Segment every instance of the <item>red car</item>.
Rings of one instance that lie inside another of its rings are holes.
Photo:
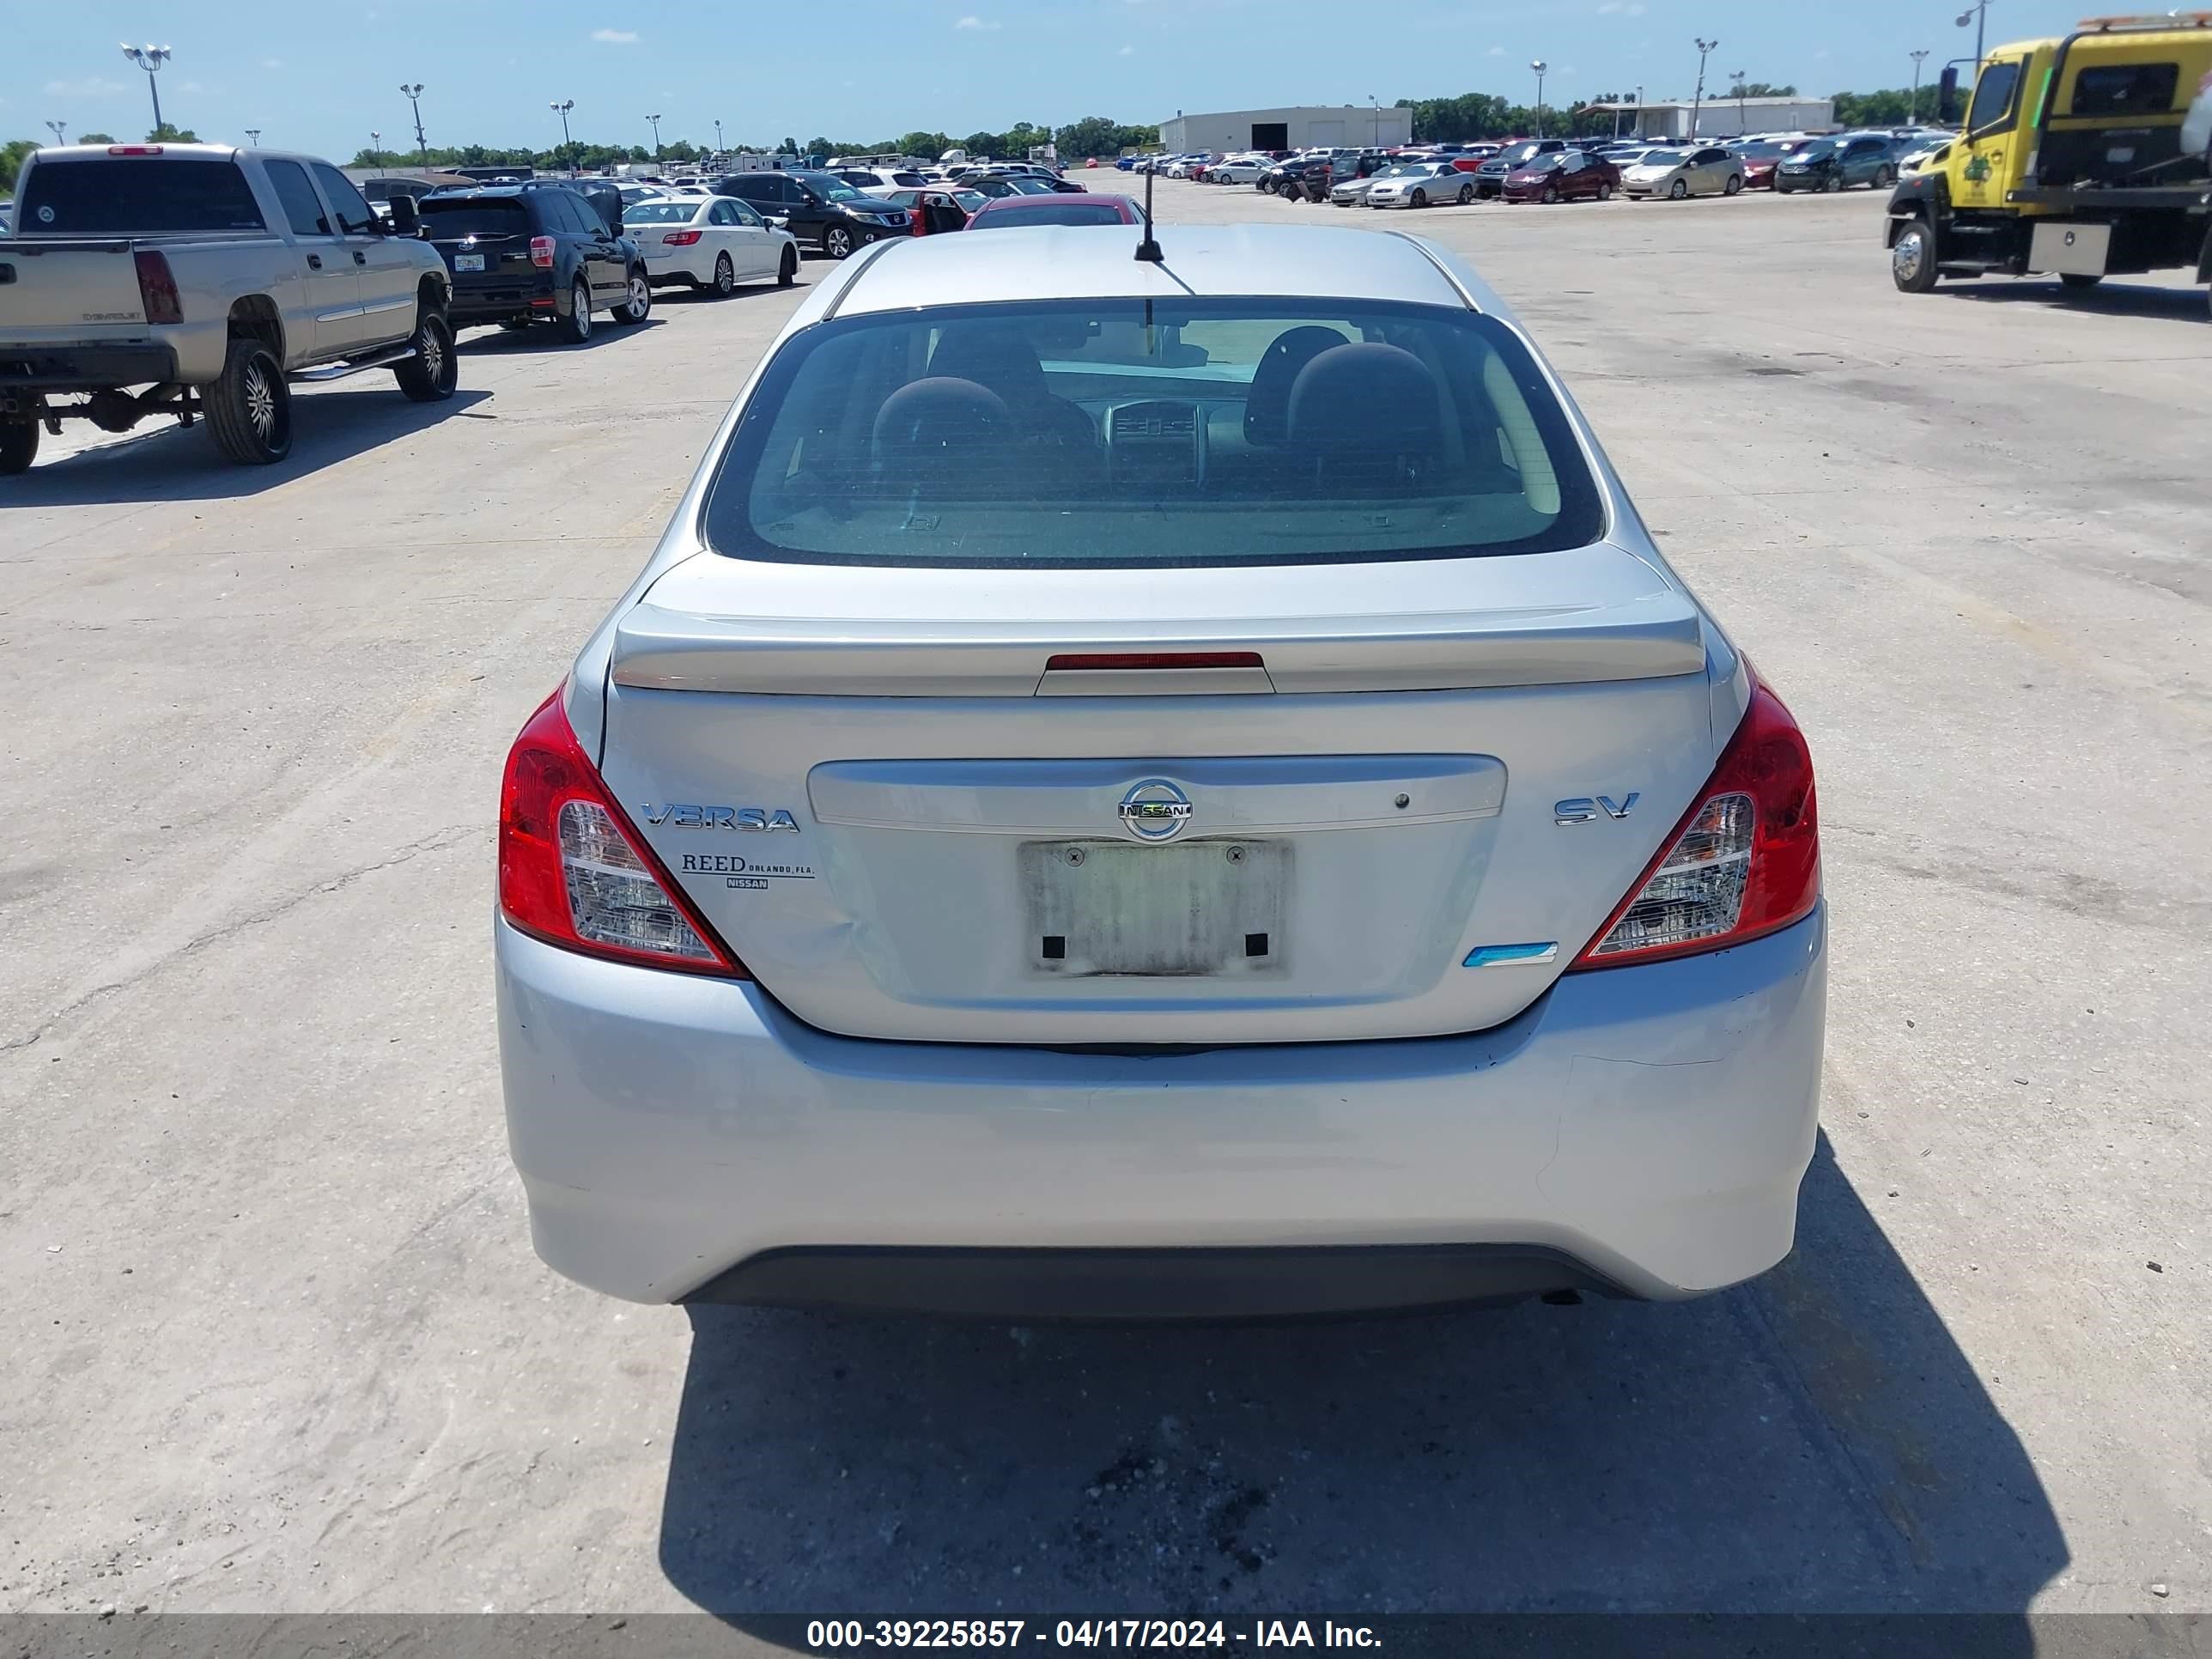
[[[1506,202],[1540,201],[1550,204],[1578,198],[1608,201],[1620,183],[1620,171],[1613,162],[1580,150],[1568,150],[1537,156],[1506,176],[1501,192]]]
[[[1774,188],[1776,169],[1784,159],[1817,141],[1810,138],[1775,141],[1764,141],[1734,146],[1734,152],[1742,165],[1745,188]]]
[[[966,229],[1032,227],[1048,225],[1136,225],[1140,218],[1133,200],[1123,195],[1098,193],[1058,193],[1048,196],[1008,196],[987,202],[970,217]]]

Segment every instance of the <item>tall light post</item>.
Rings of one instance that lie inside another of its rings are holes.
[[[261,129],[245,129],[251,145],[255,148],[259,148]]]
[[[173,58],[172,49],[166,46],[135,46],[125,42],[121,46],[122,54],[148,75],[155,119],[155,129],[157,134],[163,126],[155,76],[161,67]]]
[[[723,131],[723,123],[718,118],[714,122],[716,137],[716,154],[718,157],[724,153]]]
[[[574,107],[574,98],[562,101],[551,101],[548,106],[560,115],[563,131],[562,155],[565,161],[568,160],[568,152],[572,147],[568,118],[568,112]]]
[[[65,123],[53,120],[48,120],[44,123],[53,132],[57,147],[65,145]]]
[[[1972,21],[1976,27],[1975,70],[1978,81],[1984,58],[1986,13],[1990,0],[1978,0],[1977,3],[1958,15],[1955,21],[1957,27],[1964,27]]]
[[[423,83],[402,83],[398,90],[410,100],[418,147],[419,164],[427,170],[428,166],[427,156],[427,145],[419,108],[419,97],[423,89]]]
[[[380,139],[380,131],[372,130],[371,135],[372,140],[370,156],[370,166],[380,173],[381,161]]]
[[[661,146],[659,132],[659,124],[662,117],[658,113],[649,115],[646,118],[651,125],[653,135],[653,159],[657,162],[661,159]]]
[[[1747,133],[1747,116],[1746,111],[1746,72],[1740,70],[1733,72],[1734,91],[1739,105],[1739,131],[1736,136],[1740,137]]]
[[[1698,138],[1701,112],[1703,85],[1707,57],[1718,46],[1719,41],[1696,38],[1695,44],[1699,53],[1699,65],[1691,128],[1688,137],[1692,143]]]
[[[1370,94],[1370,105],[1373,115],[1373,131],[1371,142],[1374,147],[1380,149],[1379,136],[1379,100],[1376,94]]]
[[[1908,119],[1914,124],[1918,124],[1917,94],[1922,76],[1923,62],[1931,53],[1926,48],[1910,52],[1914,66],[1911,100]]]
[[[1543,137],[1543,88],[1548,64],[1543,60],[1534,60],[1529,64],[1536,77],[1535,131],[1534,137],[1540,138]]]

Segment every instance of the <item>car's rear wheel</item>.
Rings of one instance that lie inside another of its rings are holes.
[[[1614,190],[1610,184],[1601,182],[1597,186],[1595,191],[1595,199],[1601,202],[1608,202],[1612,198]]]
[[[1738,194],[1743,187],[1743,179],[1739,175],[1730,175],[1724,185],[1723,194],[1729,197]]]
[[[1474,193],[1472,184],[1462,184],[1455,198],[1457,204],[1463,205],[1468,204],[1473,201]]]
[[[592,331],[590,295],[586,283],[580,276],[572,286],[570,309],[568,315],[558,319],[562,337],[571,343],[582,344],[589,340]]]
[[[854,246],[852,234],[842,226],[832,225],[823,232],[823,246],[825,255],[834,260],[843,260],[852,252]]]
[[[284,459],[291,446],[290,392],[279,361],[258,338],[232,339],[222,374],[203,394],[209,427],[220,453],[238,465],[269,465]]]
[[[457,358],[451,326],[442,313],[427,310],[420,318],[412,344],[416,356],[395,366],[394,377],[401,392],[412,402],[441,401],[453,396],[458,383]]]
[[[1871,181],[1871,187],[1877,189],[1893,188],[1897,181],[1898,175],[1895,168],[1885,166],[1877,169]]]
[[[40,444],[41,430],[35,420],[13,420],[0,423],[0,476],[19,474],[29,469],[36,456]]]
[[[632,270],[629,276],[624,302],[614,308],[611,313],[615,321],[624,325],[637,325],[646,320],[650,313],[652,293],[649,279],[642,269]]]
[[[1901,226],[1891,249],[1893,281],[1900,291],[1917,294],[1930,292],[1940,279],[1934,231],[1924,218],[1913,218]]]
[[[799,255],[795,245],[787,245],[783,251],[777,279],[780,286],[788,287],[795,284],[799,264]]]
[[[728,254],[725,252],[717,255],[713,275],[713,289],[718,297],[726,297],[733,292],[736,286],[733,264]]]
[[[1688,191],[1686,181],[1678,178],[1673,181],[1668,191],[1669,198],[1673,200],[1681,200],[1686,198]]]

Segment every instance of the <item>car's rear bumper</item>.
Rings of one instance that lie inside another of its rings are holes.
[[[0,391],[35,390],[70,391],[173,382],[180,379],[178,353],[173,346],[156,341],[107,343],[0,343]]]
[[[1764,1271],[1790,1248],[1798,1184],[1813,1148],[1825,1014],[1825,916],[1734,950],[1565,977],[1517,1019],[1484,1033],[1430,1039],[1121,1054],[852,1040],[800,1024],[757,987],[602,962],[546,945],[495,921],[498,1013],[510,1146],[526,1188],[538,1254],[562,1273],[609,1293],[651,1303],[753,1280],[757,1299],[805,1299],[803,1279],[758,1267],[774,1254],[982,1252],[1310,1251],[1408,1245],[1551,1261],[1564,1284],[1595,1282],[1661,1299],[1712,1290]],[[1307,1263],[1285,1253],[1279,1306],[1342,1304],[1335,1291],[1298,1295]],[[1174,1261],[1163,1257],[1162,1304],[1177,1306]]]
[[[504,276],[489,281],[475,281],[467,276],[455,276],[447,309],[448,319],[455,324],[508,317],[533,311],[551,315],[557,308],[558,296],[551,271],[533,269],[533,274],[526,278]]]

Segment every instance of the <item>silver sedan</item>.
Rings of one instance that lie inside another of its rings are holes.
[[[1456,170],[1450,162],[1419,162],[1394,166],[1375,175],[1363,200],[1370,208],[1422,208],[1442,203],[1468,204],[1474,198],[1474,174]]]
[[[1741,161],[1729,151],[1716,145],[1651,152],[1623,173],[1622,193],[1632,198],[1663,198],[1678,200],[1694,195],[1736,195],[1744,188],[1745,176]]]
[[[497,828],[496,1012],[510,1145],[544,1261],[582,1284],[633,1300],[927,1306],[995,1315],[1264,1314],[1510,1297],[1573,1288],[1674,1300],[1757,1275],[1787,1255],[1817,1127],[1826,944],[1812,761],[1792,715],[1668,564],[1528,331],[1466,263],[1439,245],[1334,226],[1159,227],[1166,266],[1133,260],[1122,227],[928,236],[835,268],[811,289],[718,431],[655,550],[510,750]]]

